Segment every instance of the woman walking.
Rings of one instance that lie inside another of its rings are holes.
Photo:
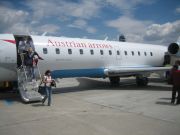
[[[42,101],[43,105],[46,100],[48,97],[48,106],[52,105],[51,104],[51,100],[52,90],[51,85],[54,80],[52,79],[51,75],[51,71],[49,70],[48,69],[45,73],[43,80],[43,82],[45,86],[45,96],[43,100]]]

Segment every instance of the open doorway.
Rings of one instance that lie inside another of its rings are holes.
[[[17,59],[17,67],[19,67],[23,64],[24,60],[24,54],[27,53],[28,49],[30,48],[34,49],[32,50],[35,51],[34,43],[33,42],[33,38],[32,40],[31,36],[27,35],[14,35],[14,37],[16,41],[16,45]]]

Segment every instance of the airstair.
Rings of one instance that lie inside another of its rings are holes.
[[[38,91],[39,87],[40,84],[42,79],[41,80],[41,76],[38,65],[35,68],[34,66],[34,70],[36,70],[35,78],[33,81],[32,77],[32,73],[30,72],[30,68],[26,66],[23,63],[20,69],[19,67],[18,71],[17,69],[18,81],[18,86],[19,92],[23,101],[25,102],[40,101],[44,98]],[[23,54],[19,55],[21,56],[21,60],[23,60]]]

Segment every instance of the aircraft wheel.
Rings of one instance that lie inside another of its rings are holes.
[[[109,79],[112,86],[119,86],[120,81],[120,77],[110,77]]]
[[[148,79],[149,78],[145,77],[140,76],[142,77],[138,76],[136,78],[136,84],[139,86],[147,86],[148,84]]]

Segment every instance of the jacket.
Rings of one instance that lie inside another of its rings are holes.
[[[177,70],[172,73],[173,81],[173,85],[179,87],[180,87],[180,70]]]

